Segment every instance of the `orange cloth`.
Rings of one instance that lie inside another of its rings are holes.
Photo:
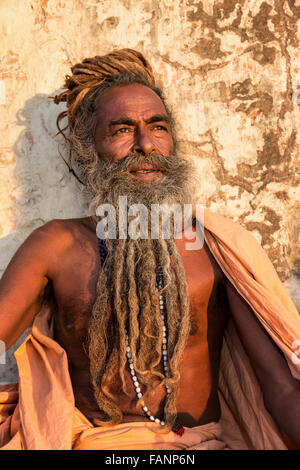
[[[99,428],[91,428],[85,420],[79,426],[83,425],[83,432],[78,434],[78,411],[75,407],[72,386],[68,370],[66,351],[53,339],[52,320],[53,313],[48,306],[44,305],[34,321],[31,332],[15,354],[19,371],[19,383],[0,387],[0,448],[5,449],[52,449],[59,450],[72,448],[72,442],[82,448],[94,440],[87,437],[97,437],[100,432]],[[211,252],[223,271],[237,290],[251,306],[254,313],[283,353],[293,376],[300,380],[300,365],[292,362],[292,343],[300,338],[300,319],[297,311],[266,254],[251,234],[237,224],[221,216],[205,210],[205,240]],[[223,441],[230,449],[286,449],[279,430],[264,406],[262,392],[248,359],[231,320],[225,330],[221,357],[219,387],[219,395],[221,406],[221,419],[215,441]],[[124,423],[121,427],[130,428],[129,434],[140,436],[141,427],[144,434],[152,435],[148,424]],[[153,446],[157,435],[153,433],[152,442],[146,445]],[[198,444],[203,442],[200,429]],[[216,426],[216,423],[210,423],[207,428]],[[170,433],[172,445],[175,438]],[[198,427],[188,431],[192,433]]]
[[[223,450],[227,449],[225,442],[222,439],[222,428],[220,424],[213,422],[206,425],[199,426],[192,428],[186,428],[183,435],[179,436],[172,432],[165,434],[159,434],[154,430],[162,427],[159,425],[149,422],[135,422],[119,424],[110,428],[94,427],[78,409],[75,409],[73,425],[73,429],[72,450],[184,450]]]

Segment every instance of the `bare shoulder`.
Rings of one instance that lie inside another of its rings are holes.
[[[73,250],[74,246],[79,244],[83,246],[88,242],[90,243],[93,238],[93,222],[89,216],[84,218],[62,219],[53,219],[47,222],[43,225],[35,229],[28,237],[20,248],[23,253],[25,249],[38,259],[42,258],[47,261],[49,278],[53,278],[60,265],[62,260],[65,255]]]
[[[36,236],[43,238],[47,240],[58,247],[66,247],[73,242],[77,234],[85,235],[87,236],[95,233],[95,225],[91,218],[92,217],[84,217],[83,218],[53,219],[49,221],[35,230]]]
[[[36,314],[40,309],[47,289],[55,284],[58,292],[60,287],[64,294],[67,284],[73,283],[72,287],[74,292],[74,265],[82,269],[84,273],[92,271],[93,267],[91,264],[95,257],[91,256],[95,252],[97,240],[90,224],[86,217],[82,219],[54,219],[33,230],[17,250],[5,270],[0,280],[0,339],[4,341],[8,348],[14,343],[31,324]],[[82,278],[84,283],[84,274]]]

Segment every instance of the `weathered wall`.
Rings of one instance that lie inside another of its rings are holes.
[[[201,176],[200,199],[211,209],[232,217],[254,233],[268,253],[300,310],[299,280],[300,276],[299,227],[300,204],[299,191],[299,154],[300,92],[300,62],[299,58],[300,18],[300,0],[246,0],[242,1],[186,0],[102,0],[98,1],[64,0],[11,0],[0,4],[1,31],[0,98],[1,123],[0,192],[0,275],[5,268],[16,249],[33,229],[51,219],[87,216],[87,199],[58,156],[55,123],[58,108],[48,100],[60,87],[72,63],[86,57],[109,52],[114,48],[132,47],[142,51],[150,60],[176,118],[180,152],[195,160]],[[9,367],[0,366],[0,380],[12,380],[16,373],[11,362]]]

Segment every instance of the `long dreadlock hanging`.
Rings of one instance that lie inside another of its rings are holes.
[[[170,391],[165,400],[164,419],[166,425],[162,432],[169,432],[176,420],[176,400],[179,389],[179,363],[189,332],[189,302],[184,269],[174,241],[170,240],[130,240],[107,240],[107,258],[97,282],[96,300],[93,307],[89,328],[89,352],[91,377],[95,396],[99,407],[109,418],[98,423],[105,426],[113,425],[122,422],[123,416],[118,403],[118,392],[113,391],[111,385],[118,378],[125,394],[130,394],[126,388],[125,373],[126,367],[125,328],[128,330],[131,352],[139,382],[145,388],[144,399],[152,396],[157,386],[167,384]],[[94,115],[98,98],[105,89],[114,84],[140,83],[154,90],[165,104],[161,91],[156,87],[151,67],[141,53],[130,49],[122,49],[103,56],[86,59],[72,67],[72,75],[66,77],[65,90],[54,98],[54,103],[66,102],[67,110],[60,113],[57,119],[58,130],[68,141],[76,153],[76,160],[86,183],[94,194],[99,193],[99,158],[95,151],[93,135]],[[157,369],[162,359],[162,323],[159,306],[159,295],[156,286],[156,268],[160,264],[164,278],[165,311],[167,320],[168,340],[169,375],[166,379]],[[68,124],[62,129],[59,122],[67,116]],[[174,267],[171,266],[169,251],[172,250]],[[153,387],[153,376],[159,384]],[[70,156],[69,169],[73,172]],[[69,138],[64,134],[69,128]],[[89,208],[94,210],[93,201]]]

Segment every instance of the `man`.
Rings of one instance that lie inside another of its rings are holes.
[[[176,156],[173,122],[160,90],[156,88],[150,65],[139,52],[127,49],[86,60],[72,68],[72,76],[67,77],[65,91],[55,98],[55,102],[66,101],[67,109],[57,120],[67,116],[70,133],[68,137],[81,177],[92,193],[91,217],[51,221],[34,231],[18,250],[4,273],[0,286],[0,336],[8,349],[33,322],[31,334],[16,354],[20,377],[19,384],[2,388],[2,423],[0,427],[0,444],[3,448],[144,449],[160,449],[285,448],[279,428],[300,445],[300,368],[291,359],[293,341],[300,338],[300,322],[295,309],[265,255],[245,230],[219,216],[205,212],[205,240],[202,249],[186,250],[186,244],[194,232],[194,226],[184,227],[182,238],[158,239],[123,237],[107,240],[99,245],[97,237],[97,208],[102,204],[113,204],[120,229],[120,196],[127,196],[128,206],[140,203],[150,209],[151,204],[183,204],[191,202],[193,175],[189,162]]]

